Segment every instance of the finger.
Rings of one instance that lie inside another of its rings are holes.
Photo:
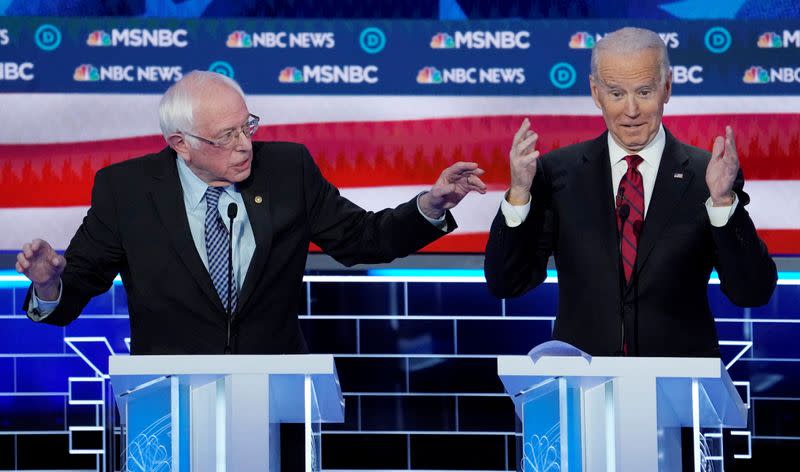
[[[65,262],[65,259],[61,256],[56,254],[51,260],[50,262],[53,267],[57,269],[63,266]]]
[[[517,145],[517,148],[520,153],[523,153],[530,148],[535,145],[538,139],[538,134],[534,133],[529,136],[529,137],[522,141]]]
[[[33,253],[32,248],[30,243],[25,243],[22,248],[22,252],[28,260],[29,259],[33,257]]]
[[[477,176],[473,176],[469,181],[470,186],[471,190],[477,191],[481,193],[485,193],[487,189],[487,185]]]
[[[468,173],[472,172],[478,168],[478,164],[473,162],[458,162],[447,168],[443,173],[443,176],[448,177],[459,177]]]
[[[717,136],[714,141],[712,151],[712,155],[711,157],[713,161],[721,157],[724,151],[725,143],[724,145],[724,140],[721,136]]]
[[[34,252],[38,252],[43,245],[42,246],[43,241],[40,239],[34,239],[31,243],[31,248]]]
[[[20,266],[23,270],[27,270],[30,266],[30,263],[24,255],[23,253],[18,253],[17,258],[16,264]]]
[[[520,161],[523,165],[527,165],[526,166],[531,164],[531,162],[535,162],[539,157],[541,153],[537,150],[530,153],[521,156]]]
[[[734,134],[733,130],[731,126],[726,126],[726,145],[725,156],[731,158],[734,162],[738,163],[738,154],[736,148]]]
[[[513,143],[515,144],[524,139],[525,134],[530,128],[530,122],[528,118],[525,118],[522,123],[520,127],[514,136]]]
[[[19,263],[20,262],[16,262],[15,264],[15,268],[18,273],[23,273],[24,271],[24,270]]]

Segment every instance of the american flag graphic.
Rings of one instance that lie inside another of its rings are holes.
[[[533,128],[540,134],[539,149],[544,152],[598,136],[606,127],[590,97],[359,96],[254,96],[247,97],[250,111],[262,117],[262,125],[254,139],[301,142],[309,148],[325,176],[342,190],[343,195],[372,211],[395,205],[430,187],[444,168],[459,160],[477,161],[487,172],[483,180],[491,187],[487,195],[470,195],[453,211],[460,228],[423,250],[429,252],[483,252],[490,225],[509,180],[508,153],[511,140],[524,117],[531,117]],[[160,150],[165,144],[157,125],[158,95],[108,94],[0,94],[4,122],[0,130],[0,250],[15,250],[34,237],[43,237],[61,249],[65,248],[87,211],[95,172],[101,167]],[[726,124],[733,126],[747,190],[752,200],[748,210],[772,254],[800,254],[800,164],[797,153],[800,148],[800,97],[676,96],[665,107],[664,125],[681,141],[710,150],[714,137],[723,134]]]

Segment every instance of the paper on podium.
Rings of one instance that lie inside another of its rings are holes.
[[[540,344],[536,346],[529,351],[528,355],[535,364],[541,357],[581,357],[591,364],[591,355],[570,344],[560,341],[552,340]]]

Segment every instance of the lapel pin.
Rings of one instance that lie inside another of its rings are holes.
[[[684,175],[683,173],[674,173],[673,177],[676,179],[683,179]]]
[[[255,203],[258,204],[262,203],[263,199],[262,196],[258,195],[254,198]]]

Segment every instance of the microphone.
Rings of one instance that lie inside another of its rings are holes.
[[[234,225],[233,224],[238,212],[238,206],[232,202],[227,206],[227,213],[229,220],[228,263],[228,280],[227,303],[227,340],[225,350],[225,354],[231,354],[231,334],[233,313],[232,309],[233,279],[232,252],[233,230]]]
[[[621,327],[621,334],[620,347],[616,355],[627,355],[626,349],[625,328],[624,303],[625,291],[625,282],[624,267],[622,261],[623,233],[624,226],[630,214],[630,206],[624,202],[624,187],[619,190],[617,197],[617,213],[619,220],[619,261],[619,311]]]

